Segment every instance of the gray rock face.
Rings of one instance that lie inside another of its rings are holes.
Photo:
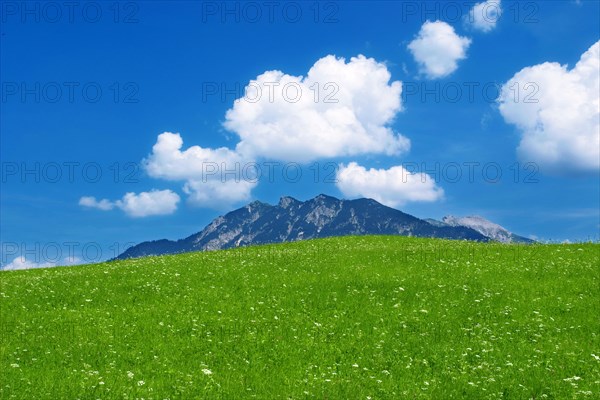
[[[283,242],[335,236],[360,235],[397,235],[481,241],[489,241],[490,237],[470,227],[439,222],[435,224],[383,205],[371,199],[342,200],[324,195],[320,195],[304,203],[291,197],[282,197],[277,205],[271,205],[256,201],[215,219],[201,231],[184,239],[176,241],[162,240],[142,243],[130,248],[116,258],[118,259],[195,251],[223,249],[251,245]]]

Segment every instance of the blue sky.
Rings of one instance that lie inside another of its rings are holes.
[[[448,2],[282,2],[273,9],[268,2],[237,3],[187,2],[82,2],[71,8],[56,2],[3,2],[1,12],[1,132],[2,188],[0,193],[2,265],[21,257],[21,264],[58,264],[111,258],[133,243],[160,238],[178,239],[199,231],[215,217],[254,200],[275,203],[286,194],[304,201],[320,193],[346,198],[370,197],[422,218],[479,214],[521,235],[560,241],[598,239],[600,197],[598,158],[598,41],[600,37],[600,4],[596,1],[489,2]],[[263,175],[257,180],[218,173],[205,176],[207,164],[258,166]],[[263,90],[254,102],[242,97],[251,81]]]

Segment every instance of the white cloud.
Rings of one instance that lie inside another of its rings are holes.
[[[109,201],[110,200],[105,199],[98,201],[95,197],[89,196],[85,196],[80,198],[79,205],[84,207],[100,209],[101,210],[106,211],[110,210],[114,208],[114,203]]]
[[[567,66],[549,62],[522,69],[503,85],[499,99],[499,110],[506,122],[516,125],[522,136],[517,150],[521,160],[535,162],[550,173],[597,171],[600,167],[600,40],[584,53],[575,67],[569,70]]]
[[[169,215],[176,211],[178,202],[180,201],[180,196],[170,190],[153,190],[149,192],[143,192],[136,194],[131,192],[124,195],[122,199],[115,202],[116,206],[123,210],[127,214],[132,217],[142,217],[160,215]]]
[[[159,135],[150,155],[143,161],[145,169],[151,177],[184,182],[184,190],[192,204],[217,208],[227,207],[237,202],[249,200],[257,181],[251,174],[254,170],[247,167],[260,158],[302,163],[322,158],[374,153],[398,154],[409,149],[410,143],[408,139],[396,133],[388,126],[401,109],[401,81],[390,82],[390,74],[385,65],[363,56],[354,57],[348,63],[342,58],[327,56],[317,61],[305,77],[287,75],[279,71],[267,71],[248,84],[245,97],[236,100],[232,108],[227,111],[224,127],[240,136],[235,150],[222,147],[217,149],[205,148],[196,145],[183,150],[183,140],[178,133],[165,132]]]
[[[436,21],[434,22],[426,21],[422,26],[417,36],[413,41],[409,43],[408,48],[419,65],[421,73],[432,79],[446,77],[456,70],[458,61],[466,58],[466,52],[471,43],[470,39],[456,34],[452,26],[442,21]]]
[[[198,146],[192,146],[182,152],[183,141],[179,133],[164,132],[158,136],[157,142],[153,147],[152,152],[143,162],[145,169],[151,177],[175,181],[184,181],[184,192],[189,195],[189,200],[193,205],[221,208],[227,207],[237,202],[248,200],[252,190],[257,184],[255,177],[251,175],[253,169],[249,168],[252,161],[243,157],[235,151],[225,148],[211,149]]]
[[[433,179],[425,173],[413,173],[400,166],[395,166],[389,169],[376,169],[372,168],[368,170],[355,162],[351,162],[346,166],[342,164],[338,170],[336,184],[338,188],[346,197],[364,197],[371,198],[383,204],[393,207],[401,206],[409,202],[432,202],[443,198],[444,192],[442,188],[438,187]]]
[[[113,202],[107,199],[97,200],[93,197],[82,197],[79,202],[81,206],[100,209],[105,211],[110,210],[116,207],[122,210],[130,217],[143,217],[161,215],[168,215],[175,212],[181,197],[170,190],[153,190],[149,192],[142,192],[138,194],[131,192],[125,194],[122,199]]]
[[[61,262],[36,262],[27,260],[25,256],[20,256],[15,258],[12,262],[3,266],[1,270],[22,270],[40,268],[47,268],[59,266],[64,266],[80,264],[82,262],[79,258],[72,256],[64,258]]]
[[[189,195],[188,200],[191,204],[201,206],[209,206],[218,209],[222,209],[230,207],[231,205],[241,201],[245,201],[250,199],[252,189],[256,186],[256,182],[242,179],[238,181],[234,180],[209,180],[205,181],[197,180],[190,180],[185,183],[184,189],[185,193]]]
[[[28,260],[23,256],[19,256],[14,259],[11,263],[7,264],[3,267],[3,270],[23,270],[27,269],[42,268],[53,267],[57,264],[53,263],[44,262],[46,263],[40,263],[32,262]]]
[[[477,4],[476,4],[465,18],[465,22],[475,29],[487,33],[494,29],[498,20],[499,20],[502,14],[501,0],[488,0]]]
[[[391,75],[386,66],[362,55],[347,60],[330,55],[320,59],[311,67],[306,77],[287,75],[280,71],[267,71],[248,83],[245,97],[236,100],[232,108],[227,111],[224,126],[238,135],[239,141],[234,149],[224,148],[205,148],[195,145],[184,150],[180,133],[165,132],[159,135],[151,153],[143,161],[144,167],[150,177],[174,181],[181,181],[189,202],[195,205],[217,208],[226,208],[238,202],[249,200],[258,180],[252,173],[262,171],[260,166],[255,170],[250,166],[262,159],[304,163],[323,158],[368,154],[380,154],[397,155],[410,149],[410,140],[389,128],[395,117],[402,110],[401,97],[402,85],[400,81],[390,82]],[[120,201],[98,200],[87,196],[80,200],[80,205],[105,210],[117,207],[135,217],[140,206],[134,194],[128,194]]]
[[[172,180],[179,180],[196,179],[205,175],[209,177],[214,174],[213,169],[218,168],[223,164],[232,168],[236,165],[244,162],[243,158],[236,152],[224,147],[216,149],[205,148],[195,145],[181,152],[184,143],[179,133],[164,132],[158,136],[157,141],[152,148],[152,152],[147,158],[143,160],[143,164],[146,170],[151,177]]]
[[[245,97],[236,100],[232,108],[227,111],[224,126],[241,138],[235,150],[252,160],[261,157],[285,161],[308,162],[317,159],[372,153],[397,154],[409,150],[410,144],[408,139],[393,131],[389,126],[395,116],[401,109],[401,81],[389,83],[391,76],[385,65],[360,55],[347,62],[343,59],[330,55],[317,61],[308,72],[307,77],[288,75],[280,71],[267,71],[247,84]]]

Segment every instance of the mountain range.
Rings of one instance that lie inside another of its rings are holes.
[[[225,249],[243,246],[294,241],[335,236],[360,235],[394,235],[479,241],[485,242],[490,241],[530,243],[532,240],[513,234],[501,226],[477,216],[459,218],[451,216],[444,217],[442,221],[430,219],[421,219],[381,204],[371,199],[342,200],[322,194],[303,202],[288,196],[282,197],[277,205],[271,205],[259,201],[255,201],[243,207],[216,218],[201,231],[186,238],[175,241],[165,239],[145,242],[130,247],[115,259],[123,259],[155,255],[173,254],[186,252]]]

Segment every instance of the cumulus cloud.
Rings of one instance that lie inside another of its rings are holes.
[[[142,192],[138,194],[131,192],[124,195],[122,199],[115,202],[116,206],[123,210],[126,214],[132,217],[142,217],[158,215],[169,215],[176,211],[178,202],[180,201],[180,196],[170,190],[153,190],[149,192]]]
[[[47,268],[59,266],[64,266],[80,264],[81,260],[78,258],[73,256],[64,258],[61,262],[36,262],[27,260],[25,256],[20,256],[15,258],[12,262],[3,266],[2,270],[22,270],[40,268]]]
[[[497,22],[501,16],[502,13],[501,0],[488,0],[477,4],[476,4],[465,18],[465,22],[474,29],[485,33],[489,32],[495,28]]]
[[[42,268],[53,267],[57,264],[47,262],[39,263],[33,262],[28,260],[23,256],[19,256],[14,259],[11,263],[5,265],[2,269],[5,270],[23,270],[27,269]]]
[[[99,209],[105,211],[111,210],[114,208],[115,204],[107,199],[103,199],[99,201],[94,197],[90,196],[85,196],[80,198],[79,203],[80,206]]]
[[[237,202],[248,200],[252,190],[258,183],[252,173],[251,160],[242,156],[235,151],[225,148],[211,149],[198,146],[192,146],[182,151],[183,141],[179,133],[165,132],[159,135],[150,155],[143,162],[144,168],[151,177],[184,182],[184,192],[189,195],[189,200],[192,204],[220,208],[226,207]]]
[[[256,181],[243,178],[239,180],[209,180],[205,181],[199,180],[190,180],[185,183],[184,192],[189,195],[188,200],[191,204],[201,206],[208,206],[219,209],[227,207],[240,201],[246,201],[250,199],[252,190],[256,185]]]
[[[338,188],[346,197],[364,197],[371,198],[381,203],[391,207],[401,206],[409,202],[432,202],[443,198],[444,192],[442,188],[438,187],[433,179],[428,174],[411,172],[400,166],[395,166],[388,169],[367,169],[353,161],[346,166],[342,164],[338,170],[336,184]]]
[[[402,85],[399,81],[390,82],[391,75],[386,66],[362,55],[351,58],[349,62],[344,59],[329,55],[317,61],[308,72],[307,77],[289,75],[279,71],[268,71],[260,75],[246,86],[246,96],[235,101],[233,107],[227,111],[224,127],[240,136],[235,152],[252,159],[260,157],[284,161],[309,162],[316,159],[365,154],[399,154],[409,149],[410,143],[408,139],[392,130],[389,125],[400,110]]]
[[[267,71],[247,84],[244,97],[236,100],[232,108],[227,111],[224,126],[238,135],[239,141],[234,149],[224,148],[205,148],[195,145],[184,150],[180,133],[165,132],[159,135],[150,155],[142,162],[150,177],[184,182],[183,189],[192,204],[220,208],[250,199],[252,189],[258,184],[251,165],[260,159],[306,163],[317,159],[364,154],[399,154],[409,149],[411,141],[388,127],[401,109],[401,81],[390,82],[391,76],[385,65],[362,55],[347,60],[329,55],[317,61],[305,77],[288,75],[280,71]],[[88,204],[101,208],[98,201],[85,200]]]
[[[206,175],[210,175],[213,168],[224,164],[232,167],[245,161],[239,154],[234,151],[224,147],[216,149],[204,148],[196,145],[182,151],[183,143],[183,139],[179,133],[164,132],[158,136],[157,141],[152,148],[152,152],[143,162],[144,167],[151,177],[167,179],[168,180],[180,180],[195,179]]]
[[[442,21],[426,21],[422,26],[419,33],[413,41],[409,43],[408,48],[411,53],[420,67],[420,72],[424,74],[431,79],[446,77],[452,73],[457,69],[459,60],[465,59],[467,50],[471,43],[470,39],[456,34],[452,26]]]
[[[124,211],[128,216],[136,218],[143,217],[161,215],[168,215],[174,213],[180,200],[180,196],[170,190],[153,190],[149,192],[142,192],[138,194],[131,192],[125,194],[122,199],[114,201],[103,199],[99,201],[96,198],[87,196],[80,199],[79,204],[84,207],[100,209],[105,211],[110,210],[116,207]]]
[[[191,204],[221,209],[250,199],[252,190],[256,187],[261,170],[256,161],[265,160],[305,163],[324,158],[370,154],[398,155],[410,149],[410,141],[390,127],[395,117],[402,109],[401,99],[402,85],[400,81],[390,82],[391,74],[384,64],[360,55],[348,60],[330,55],[320,59],[311,67],[306,76],[292,76],[276,70],[264,72],[246,85],[245,96],[236,100],[225,116],[224,127],[238,136],[239,140],[234,149],[225,148],[207,148],[196,145],[186,148],[180,133],[165,132],[159,135],[151,153],[143,160],[144,168],[150,177],[181,182]],[[140,216],[136,210],[142,208],[135,194],[127,194],[121,201],[98,200],[90,196],[79,199],[82,206],[106,210],[119,207],[132,216]],[[141,211],[145,215],[150,215],[148,211]]]
[[[600,167],[600,41],[589,48],[582,56],[574,68],[570,69],[565,65],[548,62],[525,68],[518,72],[502,87],[499,99],[499,110],[505,121],[516,126],[521,134],[521,140],[517,150],[520,158],[525,161],[535,162],[542,168],[551,173],[597,171]]]

